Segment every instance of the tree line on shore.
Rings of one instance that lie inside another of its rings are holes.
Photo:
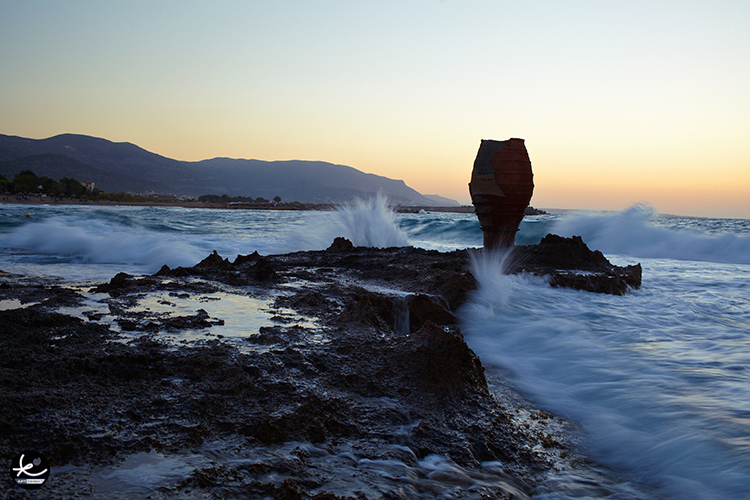
[[[23,170],[17,174],[10,180],[4,175],[0,173],[0,193],[19,195],[33,194],[74,198],[84,198],[92,200],[129,201],[143,202],[155,199],[162,201],[169,201],[174,196],[154,195],[135,195],[127,193],[107,193],[95,188],[90,190],[80,182],[73,178],[64,177],[56,181],[46,176],[37,176],[32,170]],[[256,198],[243,196],[213,195],[206,194],[199,197],[198,201],[210,203],[225,204],[233,203],[258,204],[281,203],[281,197],[277,196],[271,200],[261,197]]]
[[[106,200],[118,202],[144,202],[149,200],[146,196],[123,193],[107,193],[95,188],[90,190],[80,182],[73,178],[64,177],[57,181],[46,176],[37,176],[32,170],[23,170],[14,176],[12,180],[8,180],[5,175],[0,174],[0,192],[15,195],[25,195],[29,194],[84,199],[92,201],[101,200]]]
[[[0,174],[0,192],[14,194],[38,193],[52,196],[81,197],[87,192],[87,188],[78,181],[72,178],[64,177],[57,181],[45,176],[40,177],[30,170],[23,170],[14,176],[12,180],[8,180],[4,175]]]
[[[237,196],[231,197],[226,194],[220,195],[211,195],[207,194],[199,196],[198,201],[212,203],[236,203],[259,204],[270,203],[271,200],[261,197],[255,198],[243,196]],[[275,196],[272,201],[278,203],[282,202],[281,196]]]

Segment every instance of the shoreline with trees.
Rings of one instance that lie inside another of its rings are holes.
[[[45,176],[37,176],[32,170],[24,170],[15,175],[12,180],[8,180],[5,175],[0,174],[0,204],[52,205],[87,205],[92,204],[110,206],[170,206],[190,208],[237,209],[264,210],[310,210],[327,211],[332,210],[341,205],[332,203],[322,204],[318,203],[284,202],[279,195],[270,200],[262,197],[216,195],[208,194],[202,195],[197,198],[150,193],[106,193],[92,186],[89,190],[84,184],[72,178],[64,177],[57,181]],[[394,211],[401,213],[417,213],[423,210],[429,212],[474,213],[473,205],[455,206],[417,206],[397,205],[392,207]],[[547,212],[528,207],[527,215],[543,214]]]

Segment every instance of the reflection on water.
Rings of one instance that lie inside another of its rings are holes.
[[[25,308],[34,305],[39,303],[37,302],[32,302],[22,303],[22,301],[17,299],[6,299],[4,300],[0,300],[0,311],[16,309],[21,308]]]
[[[217,291],[209,293],[190,293],[159,290],[138,294],[134,300],[130,297],[121,300],[106,295],[81,291],[88,298],[82,306],[58,308],[58,312],[90,321],[96,321],[106,325],[123,336],[127,340],[149,333],[145,327],[151,321],[163,320],[168,318],[194,316],[204,310],[213,324],[220,320],[224,323],[201,329],[162,330],[158,333],[159,339],[182,345],[212,337],[221,338],[231,342],[244,340],[259,333],[262,327],[284,326],[288,327],[297,326],[313,330],[319,330],[315,318],[301,316],[291,309],[274,306],[274,301],[281,293],[272,294],[264,290],[259,298],[247,290],[236,293]],[[118,321],[123,315],[129,319],[134,318],[135,328],[124,329]],[[250,348],[250,344],[246,342],[236,342],[237,347]]]

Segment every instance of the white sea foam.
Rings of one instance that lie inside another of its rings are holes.
[[[336,237],[343,237],[349,240],[356,246],[384,248],[406,246],[410,244],[407,234],[400,228],[395,214],[389,206],[386,197],[381,195],[367,200],[358,199],[351,205],[342,206],[331,212],[319,212],[312,218],[311,223],[291,234],[286,243],[287,248],[297,250],[319,250],[327,248]]]
[[[117,226],[102,220],[78,216],[61,216],[32,223],[19,227],[4,239],[6,245],[32,253],[67,258],[73,261],[88,263],[156,264],[160,262],[172,265],[192,265],[206,253],[175,235],[166,234],[140,229]]]
[[[580,235],[590,248],[597,249],[607,254],[617,254],[643,258],[662,258],[716,262],[750,264],[750,235],[733,232],[726,232],[722,234],[710,234],[705,231],[715,224],[712,220],[701,219],[675,218],[678,222],[691,221],[690,225],[676,223],[668,226],[658,219],[653,208],[647,205],[636,205],[620,212],[604,214],[582,214],[559,219],[552,227],[550,232],[564,236]]]
[[[140,207],[36,207],[14,206],[0,214],[0,247],[7,249],[6,260],[0,259],[0,268],[17,272],[36,272],[39,263],[47,264],[52,274],[67,275],[52,266],[121,265],[126,271],[152,273],[165,264],[171,267],[194,265],[214,250],[224,257],[232,259],[239,255],[257,251],[262,254],[286,253],[297,251],[326,249],[339,235],[348,239],[356,246],[387,247],[410,245],[407,233],[402,230],[385,197],[380,196],[327,212],[308,212],[225,210],[210,210]],[[76,270],[75,275],[86,274]]]
[[[552,288],[525,277],[501,275],[502,258],[478,252],[473,264],[480,288],[461,313],[462,329],[469,344],[487,366],[509,370],[517,387],[538,403],[581,424],[591,455],[653,489],[657,498],[729,499],[750,497],[750,369],[750,267],[744,265],[645,259],[644,288],[621,297]],[[593,225],[602,228],[608,221],[618,224],[620,217],[596,218]],[[655,234],[670,235],[670,230],[660,228]],[[580,221],[571,224],[581,229]],[[639,222],[634,229],[644,230]]]

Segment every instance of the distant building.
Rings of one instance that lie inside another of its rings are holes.
[[[84,187],[86,188],[87,192],[93,192],[95,186],[94,182],[81,182],[80,184]]]

